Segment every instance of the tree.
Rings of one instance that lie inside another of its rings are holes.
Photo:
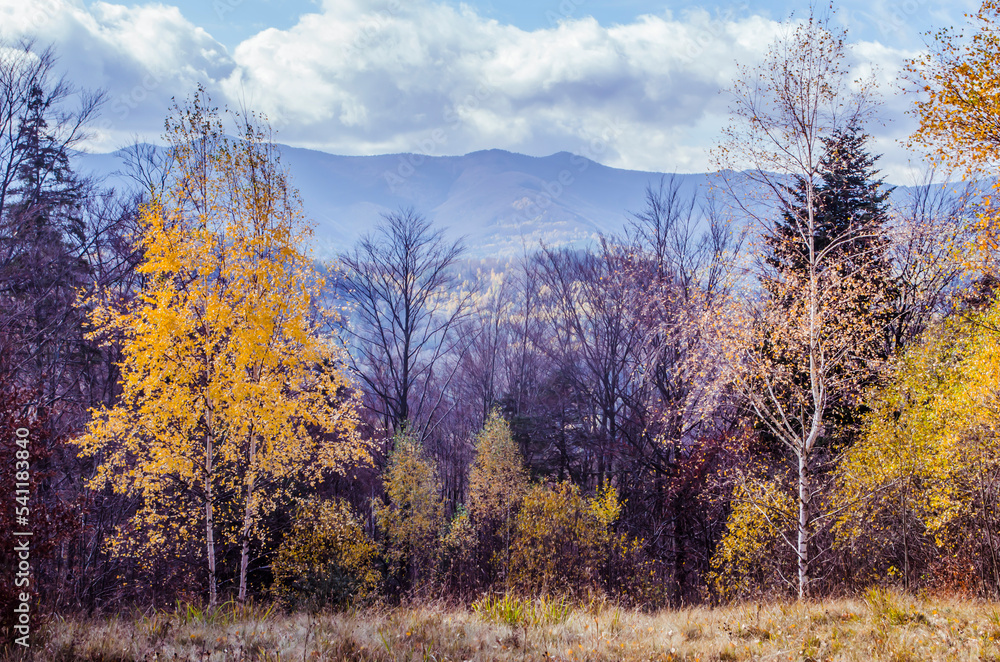
[[[896,361],[888,380],[871,398],[872,412],[861,441],[844,454],[837,468],[839,498],[845,506],[838,519],[838,543],[850,554],[861,553],[875,567],[866,568],[872,575],[899,576],[908,588],[918,578],[950,571],[951,563],[961,568],[962,584],[977,581],[982,591],[994,595],[1000,592],[1000,541],[996,533],[1000,515],[1000,451],[994,431],[1000,422],[1000,400],[996,386],[1000,373],[1000,353],[997,341],[1000,330],[1000,307],[994,301],[983,310],[967,309],[929,328],[917,343]]]
[[[362,523],[346,501],[339,499],[320,501],[310,499],[299,503],[291,529],[283,539],[273,563],[274,593],[287,603],[294,605],[303,603],[313,609],[321,608],[329,604],[339,606],[348,604],[352,599],[369,597],[377,588],[380,578],[375,566],[377,547],[364,530]]]
[[[702,554],[707,561],[708,550],[699,549],[707,538],[705,511],[689,507],[707,466],[712,465],[721,440],[736,420],[734,403],[724,381],[724,365],[713,345],[710,320],[722,307],[734,285],[734,270],[742,250],[743,236],[724,218],[717,197],[697,194],[683,195],[682,180],[673,175],[646,189],[646,208],[634,215],[625,243],[635,256],[628,277],[632,281],[630,305],[643,328],[637,367],[643,378],[640,388],[631,393],[634,428],[642,431],[624,436],[631,449],[627,459],[635,467],[623,472],[619,487],[640,516],[650,518],[663,534],[651,538],[650,543],[658,558],[667,558],[673,567],[675,604],[683,602],[684,573],[690,573],[696,556]],[[627,490],[626,476],[636,487]]]
[[[889,241],[886,236],[889,219],[888,198],[892,189],[886,189],[874,166],[877,159],[864,149],[869,137],[853,124],[821,139],[824,149],[819,162],[819,176],[815,186],[812,236],[808,242],[803,240],[809,230],[802,224],[809,218],[804,202],[807,184],[801,175],[795,177],[795,185],[787,188],[793,206],[781,211],[781,219],[766,237],[766,262],[774,270],[772,275],[766,275],[763,284],[778,308],[794,308],[796,299],[803,295],[802,287],[789,284],[809,282],[810,251],[822,257],[811,265],[820,281],[825,281],[830,290],[822,307],[835,309],[836,314],[850,319],[852,336],[861,342],[851,349],[851,364],[833,367],[833,371],[852,370],[852,389],[827,395],[827,424],[821,443],[837,436],[842,444],[852,435],[859,422],[859,393],[876,379],[878,363],[886,358],[889,347],[886,336],[893,322],[896,287],[888,258]],[[808,382],[807,365],[800,363],[789,368],[799,373],[796,380],[802,383]]]
[[[437,473],[433,463],[425,455],[420,441],[405,433],[397,438],[383,477],[386,502],[376,508],[376,520],[385,537],[386,553],[390,574],[395,577],[401,589],[405,591],[419,587],[432,567],[436,557],[438,537],[444,522],[444,509],[440,498]]]
[[[818,520],[813,504],[818,491],[813,479],[818,444],[825,430],[830,402],[838,394],[853,389],[851,363],[856,361],[855,348],[867,341],[864,329],[858,329],[830,303],[856,285],[856,279],[847,280],[845,269],[832,268],[849,244],[872,237],[874,228],[860,224],[823,246],[818,245],[820,200],[817,192],[823,171],[824,139],[833,137],[838,129],[861,125],[869,107],[869,86],[863,83],[853,89],[845,67],[844,35],[831,30],[828,19],[811,15],[772,44],[761,66],[743,70],[732,91],[733,120],[717,155],[721,166],[738,170],[748,166],[745,182],[728,181],[735,200],[753,220],[758,235],[778,244],[790,243],[787,253],[801,255],[804,261],[799,271],[771,274],[771,299],[748,296],[735,318],[728,319],[722,333],[733,341],[729,355],[737,368],[732,378],[760,422],[794,456],[797,521],[794,548],[797,565],[797,591],[800,599],[808,595],[813,567],[811,543]],[[786,213],[793,217],[796,231],[784,236],[774,219]],[[792,195],[787,185],[790,180],[802,188]],[[752,197],[761,192],[763,200]]]
[[[500,574],[505,580],[509,578],[510,549],[514,520],[528,486],[528,477],[519,448],[512,438],[509,424],[494,410],[476,440],[476,458],[469,475],[468,510],[487,550],[494,553],[491,562],[499,567]]]
[[[464,345],[457,332],[459,323],[469,311],[470,293],[462,292],[455,266],[463,251],[461,242],[447,242],[441,230],[432,230],[431,223],[410,208],[384,215],[374,233],[363,237],[353,251],[339,257],[345,271],[338,284],[340,296],[352,307],[352,320],[345,330],[352,342],[351,364],[366,387],[367,404],[376,413],[388,434],[399,434],[404,428],[423,439],[441,402],[432,395],[443,391],[429,387],[444,371],[446,384],[454,372],[456,361],[447,366],[444,359]]]
[[[927,326],[948,313],[965,273],[962,256],[963,248],[973,242],[975,230],[975,210],[981,206],[982,187],[974,182],[944,186],[935,183],[937,170],[931,165],[899,196],[894,210],[890,233],[892,237],[888,250],[896,287],[890,326],[886,337],[887,353],[895,354],[909,346]]]
[[[0,463],[0,486],[10,495],[11,505],[0,510],[0,541],[11,551],[26,540],[18,532],[30,532],[30,583],[24,584],[25,575],[18,572],[18,553],[5,553],[3,564],[5,575],[0,581],[0,607],[4,613],[0,620],[0,633],[6,645],[27,633],[13,630],[18,621],[14,609],[23,593],[31,595],[32,611],[58,603],[59,584],[55,571],[59,565],[52,562],[62,547],[78,530],[80,519],[73,503],[66,503],[52,494],[57,491],[52,485],[52,456],[61,449],[65,441],[54,433],[44,408],[39,409],[36,395],[16,384],[9,370],[0,370],[0,422],[8,432],[0,440],[0,448],[10,460]],[[0,353],[0,364],[7,359]],[[27,524],[20,519],[27,514]]]
[[[598,253],[579,252],[568,249],[556,250],[544,248],[537,256],[540,283],[547,289],[543,303],[551,336],[543,347],[558,367],[560,376],[568,381],[574,396],[572,400],[577,406],[576,419],[571,425],[582,427],[588,442],[584,451],[589,461],[581,467],[581,479],[586,484],[594,477],[597,486],[603,486],[614,467],[614,448],[621,438],[621,430],[630,393],[636,387],[638,371],[634,369],[644,327],[637,323],[635,301],[629,296],[631,288],[625,272],[630,257],[624,248],[603,239]]]
[[[915,114],[920,124],[911,138],[911,144],[930,148],[935,160],[952,166],[963,167],[971,174],[983,166],[996,166],[1000,144],[1000,130],[996,121],[1000,108],[1000,32],[996,24],[1000,14],[1000,4],[994,0],[985,0],[976,14],[970,16],[975,27],[970,38],[949,28],[938,30],[926,52],[909,62],[907,68],[911,81],[926,95],[916,101]]]
[[[1000,4],[994,0],[984,0],[978,12],[970,17],[974,28],[971,37],[947,28],[937,32],[927,51],[909,62],[907,68],[911,81],[923,95],[916,101],[915,114],[919,124],[909,143],[930,149],[933,162],[963,169],[970,177],[983,170],[994,171],[1000,161],[1000,59],[1000,31],[997,26],[1000,15]],[[966,248],[967,262],[996,274],[997,257],[1000,252],[1000,218],[991,200],[980,216],[977,235]]]
[[[44,407],[68,400],[85,407],[86,390],[80,382],[92,352],[82,333],[83,313],[76,304],[78,290],[89,284],[90,274],[86,258],[96,237],[87,233],[87,201],[94,196],[91,185],[71,171],[70,150],[87,135],[85,129],[104,101],[101,93],[79,91],[55,75],[56,57],[52,48],[39,50],[30,41],[12,45],[0,41],[0,344],[7,350],[8,364],[22,384],[36,393]],[[53,408],[54,423],[60,415]]]
[[[892,189],[886,189],[874,166],[878,157],[869,154],[864,148],[870,137],[855,125],[834,129],[832,135],[821,138],[823,149],[813,193],[813,250],[819,253],[829,252],[838,266],[866,272],[868,278],[888,279],[888,266],[885,253],[888,241],[880,231],[889,221],[888,199]],[[781,219],[766,239],[769,250],[767,262],[779,272],[807,273],[809,268],[809,244],[801,239],[808,230],[802,222],[808,218],[805,199],[807,184],[802,175],[795,175],[795,184],[787,189],[793,207],[782,210]],[[852,237],[851,241],[843,241],[843,237]]]
[[[599,585],[601,559],[612,540],[610,528],[620,514],[622,505],[614,488],[609,485],[589,499],[583,497],[575,484],[567,481],[551,486],[534,484],[527,492],[516,520],[516,529],[511,562],[512,583],[528,593],[547,595],[580,594]]]
[[[186,541],[202,544],[210,606],[217,603],[219,549],[239,545],[239,600],[245,600],[251,545],[259,537],[261,518],[280,504],[294,485],[311,483],[353,461],[368,459],[367,450],[355,434],[356,409],[341,350],[318,334],[319,323],[310,307],[322,286],[301,248],[310,231],[301,221],[300,204],[279,165],[275,147],[255,115],[238,115],[240,139],[226,138],[220,117],[200,90],[186,107],[177,107],[166,125],[172,168],[168,186],[140,209],[144,260],[139,270],[147,278],[139,297],[123,309],[111,302],[97,305],[91,319],[99,331],[110,329],[122,334],[122,395],[116,405],[97,409],[85,435],[75,441],[83,454],[101,459],[92,487],[107,486],[140,499],[140,509],[118,541],[142,533],[144,551],[185,550]]]

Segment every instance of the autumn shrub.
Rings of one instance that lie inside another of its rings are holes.
[[[273,593],[283,602],[291,606],[313,608],[329,605],[342,606],[357,598],[370,597],[377,589],[381,578],[376,568],[377,547],[365,532],[361,522],[345,500],[335,499],[326,501],[308,500],[300,503],[291,530],[282,541],[273,564],[274,580]]]
[[[707,578],[710,588],[717,598],[725,601],[745,599],[780,593],[789,588],[795,571],[795,559],[787,540],[794,540],[796,507],[791,491],[773,480],[755,480],[751,479],[737,486],[733,495],[733,505],[723,536],[711,561],[711,570]]]
[[[426,457],[420,442],[404,433],[397,438],[383,477],[383,484],[387,502],[376,507],[376,519],[383,538],[384,554],[394,588],[404,592],[417,588],[431,579],[439,551],[439,537],[444,526],[444,508],[440,497],[437,472],[433,461]]]
[[[601,565],[609,550],[611,541],[610,526],[619,517],[621,506],[616,490],[610,486],[591,499],[585,498],[576,485],[567,481],[553,486],[535,485],[528,490],[515,522],[515,535],[511,557],[511,582],[514,587],[528,594],[545,595],[579,595],[589,590],[599,590]]]
[[[476,456],[469,475],[468,512],[478,538],[478,567],[483,570],[483,581],[487,584],[507,579],[516,516],[528,487],[528,476],[519,447],[512,437],[509,424],[494,410],[476,439]]]
[[[1000,377],[1000,345],[996,329],[1000,327],[1000,306],[994,304],[983,310],[968,309],[934,326],[896,362],[884,384],[870,398],[871,411],[861,440],[845,454],[837,469],[839,498],[845,505],[836,524],[840,553],[863,554],[870,581],[912,588],[916,586],[997,596],[1000,592],[1000,537],[996,533],[1000,494],[995,487],[1000,479],[1000,448],[995,431],[1000,424],[1000,399],[996,386]]]
[[[441,584],[454,595],[464,595],[477,588],[477,580],[480,574],[477,561],[478,545],[477,532],[465,507],[459,506],[447,526],[440,543],[440,560],[439,564]]]

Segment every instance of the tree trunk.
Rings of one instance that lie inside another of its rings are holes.
[[[247,579],[249,560],[249,551],[250,535],[253,518],[254,494],[254,471],[257,435],[252,433],[247,476],[247,486],[242,533],[242,541],[238,599],[240,603],[245,603],[246,599]]]
[[[213,610],[217,603],[216,570],[214,531],[214,506],[212,486],[213,456],[213,438],[210,430],[206,435],[205,489],[206,536],[207,556],[209,575],[209,609]],[[211,409],[208,414],[211,420]]]
[[[809,571],[809,523],[811,515],[810,490],[807,456],[803,451],[799,454],[798,485],[798,520],[797,543],[798,577],[798,599],[802,600],[808,597]]]

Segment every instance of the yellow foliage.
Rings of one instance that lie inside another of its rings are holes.
[[[621,507],[615,489],[609,487],[592,500],[585,499],[576,485],[567,481],[551,487],[537,484],[528,490],[517,518],[511,562],[511,578],[514,585],[528,592],[546,595],[578,593],[597,586],[600,565],[613,540],[609,527],[617,517]]]
[[[336,499],[322,502],[308,500],[299,505],[292,528],[282,542],[273,564],[274,593],[285,602],[292,604],[306,602],[317,608],[326,604],[343,605],[356,598],[365,598],[374,594],[380,582],[380,576],[375,567],[377,552],[376,546],[366,533],[359,519],[344,500]]]
[[[356,403],[340,350],[330,338],[322,338],[312,306],[322,284],[302,249],[311,232],[302,220],[300,204],[279,166],[275,148],[253,117],[242,117],[244,135],[239,139],[226,138],[219,115],[204,106],[199,92],[190,108],[178,109],[168,124],[172,180],[140,209],[142,287],[132,302],[97,301],[93,315],[96,337],[122,343],[121,395],[116,405],[95,410],[86,434],[74,441],[83,455],[100,459],[92,487],[111,486],[115,492],[139,498],[138,520],[150,559],[172,545],[200,539],[209,567],[211,599],[214,603],[215,545],[229,546],[255,538],[260,519],[284,499],[290,483],[316,481],[327,471],[343,471],[348,463],[368,460],[368,451],[356,433]]]
[[[609,528],[618,520],[625,502],[620,500],[617,489],[609,483],[606,483],[603,488],[598,490],[594,497],[589,501],[589,507],[590,511],[605,528]]]
[[[459,507],[455,515],[448,524],[447,529],[442,537],[440,549],[441,573],[445,585],[461,591],[467,587],[476,574],[475,561],[475,555],[477,547],[477,532],[465,508]]]
[[[991,567],[992,583],[1000,585],[996,566],[991,557],[998,551],[995,537],[998,496],[992,486],[1000,476],[1000,443],[996,440],[1000,421],[1000,309],[996,303],[986,311],[960,314],[931,329],[897,364],[891,381],[874,395],[864,438],[844,456],[838,470],[840,498],[848,506],[837,523],[838,543],[876,551],[900,544],[904,535],[925,535],[944,552],[962,551]]]
[[[794,577],[796,560],[789,541],[794,539],[797,507],[794,494],[774,481],[748,479],[736,487],[733,496],[733,507],[726,524],[726,530],[711,561],[712,570],[708,577],[709,585],[722,600],[736,600],[792,586],[790,579]]]
[[[425,456],[420,442],[405,434],[398,436],[382,481],[389,504],[381,504],[375,509],[378,526],[385,535],[386,557],[391,574],[401,580],[404,588],[414,588],[427,578],[437,556],[438,538],[444,523],[444,512],[439,490],[437,474],[434,464]]]
[[[507,580],[515,518],[528,487],[528,476],[519,447],[512,437],[509,425],[495,410],[489,417],[476,439],[476,456],[469,475],[468,504],[470,516],[481,539],[482,549],[490,556],[491,571],[495,572],[494,579]]]
[[[1000,33],[996,25],[1000,12],[1000,4],[995,0],[985,0],[976,14],[970,16],[975,29],[970,38],[947,28],[936,32],[930,49],[910,62],[907,70],[927,96],[916,101],[916,115],[920,123],[910,142],[932,148],[939,160],[973,171],[980,166],[997,164],[1000,145],[1000,131],[997,126],[997,118],[1000,114]]]
[[[917,100],[915,112],[919,125],[910,142],[931,149],[934,160],[962,169],[972,176],[984,170],[989,174],[1000,164],[1000,39],[1000,4],[995,0],[985,0],[978,11],[969,17],[974,28],[969,35],[949,29],[938,30],[928,50],[908,63],[908,73],[925,96]],[[1000,241],[1000,214],[988,198],[978,219],[978,234],[961,255],[968,265],[996,272]]]
[[[478,522],[510,520],[528,487],[528,477],[519,448],[512,438],[509,425],[495,410],[490,416],[476,440],[476,456],[469,478],[469,511]]]

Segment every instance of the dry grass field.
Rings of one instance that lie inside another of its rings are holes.
[[[186,660],[221,662],[250,660],[287,661],[376,660],[380,661],[547,660],[581,661],[654,660],[714,661],[719,660],[1000,660],[1000,605],[959,599],[921,599],[874,589],[860,599],[804,603],[748,604],[715,608],[695,608],[649,614],[624,610],[605,602],[571,606],[564,602],[505,598],[482,600],[470,609],[433,604],[393,608],[377,607],[335,613],[283,614],[274,610],[222,608],[209,616],[192,607],[138,616],[89,620],[51,619],[28,655],[8,655],[9,659],[104,662]]]

